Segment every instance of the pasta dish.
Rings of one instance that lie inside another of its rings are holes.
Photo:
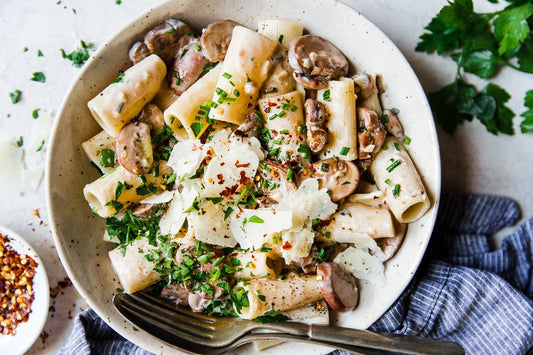
[[[170,18],[147,32],[128,52],[133,64],[87,104],[102,131],[82,144],[89,159],[102,176],[84,187],[84,196],[95,214],[106,219],[105,240],[115,244],[108,256],[125,292],[134,292],[149,287],[164,298],[197,311],[268,322],[294,320],[328,324],[328,309],[344,313],[357,307],[359,280],[384,283],[384,265],[401,246],[408,224],[421,218],[431,205],[423,183],[407,151],[410,140],[401,126],[398,110],[382,107],[380,97],[386,83],[378,74],[354,70],[340,49],[324,38],[305,32],[300,24],[279,20],[265,20],[252,30],[230,20],[215,21],[198,33],[181,20]]]

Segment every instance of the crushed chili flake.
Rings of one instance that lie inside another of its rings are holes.
[[[1,300],[0,317],[0,333],[6,335],[15,335],[17,326],[21,323],[28,321],[31,308],[35,296],[33,289],[33,280],[38,264],[35,260],[27,255],[16,252],[9,244],[9,237],[0,233],[0,296]]]
[[[283,250],[288,250],[292,248],[292,245],[287,241],[286,240],[282,247]]]

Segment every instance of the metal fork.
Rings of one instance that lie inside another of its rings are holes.
[[[222,351],[216,353],[220,354],[252,341],[268,339],[280,339],[307,342],[313,342],[354,352],[364,353],[363,349],[380,350],[410,354],[464,354],[464,349],[456,343],[425,338],[372,332],[367,330],[358,330],[333,326],[311,325],[294,322],[271,323],[261,324],[253,321],[224,317],[216,317],[190,311],[174,305],[145,291],[141,291],[131,294],[119,293],[114,296],[113,303],[118,312],[136,326],[161,339],[183,350],[194,353],[195,352],[215,354],[214,350]],[[250,334],[254,330],[265,329],[281,333],[255,334]]]

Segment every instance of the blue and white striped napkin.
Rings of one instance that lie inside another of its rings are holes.
[[[370,329],[375,331],[428,337],[448,340],[460,343],[468,354],[523,354],[533,347],[533,218],[521,225],[515,232],[504,239],[500,249],[492,250],[487,238],[504,227],[514,225],[521,216],[517,203],[505,198],[461,193],[444,193],[441,198],[441,205],[431,242],[423,262],[410,285],[395,303]],[[125,354],[146,355],[151,354],[129,342],[116,333],[90,309],[77,314],[71,334],[59,354]],[[336,351],[331,354],[346,355],[344,351]]]

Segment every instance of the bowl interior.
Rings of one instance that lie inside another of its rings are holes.
[[[169,349],[157,339],[141,331],[135,331],[113,308],[111,300],[119,283],[106,254],[113,245],[102,240],[106,222],[92,213],[82,194],[83,186],[99,177],[82,150],[81,143],[101,130],[87,108],[87,102],[117,77],[118,73],[131,65],[128,56],[129,47],[149,29],[169,17],[179,18],[198,30],[214,20],[230,18],[253,29],[263,19],[283,19],[301,23],[308,32],[324,37],[341,49],[351,63],[351,72],[362,70],[382,76],[386,91],[382,98],[385,108],[397,108],[407,134],[412,140],[408,149],[421,175],[432,202],[432,208],[421,220],[409,226],[407,237],[397,255],[386,264],[387,283],[382,286],[363,283],[360,289],[360,303],[355,311],[332,317],[338,325],[364,329],[379,318],[403,291],[412,277],[423,255],[431,234],[436,215],[440,193],[440,160],[434,123],[425,95],[411,67],[398,49],[381,31],[355,10],[333,0],[256,0],[223,0],[215,2],[207,0],[183,0],[164,3],[138,18],[112,38],[93,55],[67,93],[56,119],[49,155],[47,171],[48,205],[56,246],[62,262],[75,286],[91,307],[120,334],[148,350],[159,353]],[[290,350],[293,345],[285,344],[282,349]]]

